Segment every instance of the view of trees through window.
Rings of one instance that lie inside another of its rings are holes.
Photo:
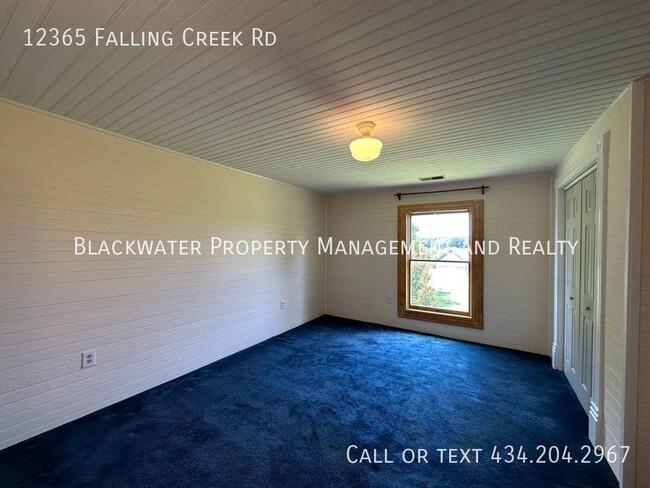
[[[470,215],[468,211],[417,214],[411,215],[410,236],[411,241],[410,270],[410,305],[465,312],[469,312],[469,273],[470,251],[469,247]]]

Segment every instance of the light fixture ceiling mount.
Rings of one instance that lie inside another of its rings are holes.
[[[351,142],[350,149],[353,158],[359,161],[368,162],[377,158],[380,154],[383,145],[381,141],[375,138],[370,135],[376,124],[371,121],[364,121],[357,124],[357,127],[362,136]]]

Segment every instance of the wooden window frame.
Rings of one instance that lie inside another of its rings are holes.
[[[404,248],[410,249],[410,224],[411,216],[415,214],[442,213],[460,211],[468,211],[470,215],[470,227],[469,231],[471,251],[477,250],[476,241],[483,245],[484,200],[468,200],[466,201],[431,203],[398,206],[398,241],[406,246],[400,245],[400,252],[398,258],[398,316],[406,318],[479,329],[483,329],[483,254],[479,252],[471,252],[469,262],[470,283],[469,297],[470,301],[469,312],[458,312],[410,305],[410,272],[410,256],[406,253]]]

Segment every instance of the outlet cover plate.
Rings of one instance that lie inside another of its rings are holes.
[[[93,350],[89,350],[82,352],[82,366],[81,364],[82,369],[88,368],[96,365],[96,349],[91,349]]]

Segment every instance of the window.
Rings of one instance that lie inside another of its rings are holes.
[[[398,310],[401,317],[476,328],[483,328],[483,200],[398,206],[398,240],[406,244],[398,259]]]

